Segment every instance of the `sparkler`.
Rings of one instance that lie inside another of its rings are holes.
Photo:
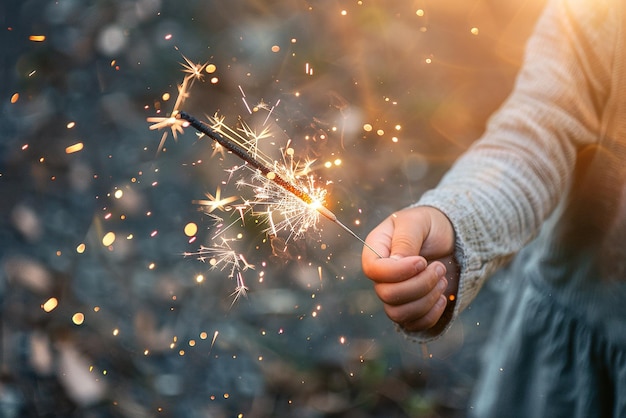
[[[296,197],[310,208],[315,210],[320,214],[337,225],[350,235],[356,239],[380,258],[383,258],[379,253],[368,244],[353,231],[339,220],[335,214],[327,208],[319,198],[315,198],[309,193],[286,179],[259,159],[252,155],[246,147],[222,134],[207,124],[200,121],[193,116],[183,111],[176,114],[176,118],[182,119],[199,132],[205,135],[233,153],[259,172],[266,178],[284,190],[290,193]]]
[[[169,133],[176,140],[188,125],[215,142],[213,155],[228,150],[246,163],[226,171],[232,176],[235,171],[244,168],[251,169],[254,173],[251,181],[238,180],[237,187],[251,187],[255,192],[255,199],[236,206],[243,223],[246,209],[265,205],[269,232],[275,236],[282,230],[289,230],[289,238],[299,236],[317,224],[321,215],[337,225],[379,257],[378,253],[354,232],[339,220],[336,215],[324,205],[325,189],[315,186],[313,177],[307,175],[313,162],[308,160],[303,163],[293,160],[293,149],[287,147],[283,155],[283,164],[274,161],[258,149],[259,141],[272,136],[266,125],[279,101],[272,106],[262,102],[251,108],[246,101],[243,89],[239,86],[246,109],[251,114],[261,108],[268,112],[261,132],[257,132],[244,122],[236,129],[225,124],[223,115],[209,118],[210,124],[202,122],[180,109],[189,95],[189,91],[194,82],[204,78],[203,70],[211,74],[216,67],[207,63],[197,65],[183,55],[184,80],[178,87],[178,95],[169,116],[148,117],[147,121],[151,123],[150,130],[166,129],[159,144],[157,154],[162,151]],[[236,279],[236,286],[232,295],[234,304],[241,296],[245,297],[248,289],[243,278],[242,271],[255,268],[243,256],[232,249],[223,235],[236,221],[224,228],[220,225],[213,239],[221,236],[222,242],[210,247],[202,246],[196,253],[185,253],[186,257],[192,254],[202,261],[209,261],[211,268],[228,269],[230,278]],[[219,187],[214,195],[207,193],[208,200],[196,200],[192,202],[205,206],[205,212],[219,223],[223,220],[211,212],[217,209],[222,210],[237,198],[233,197],[222,198]],[[276,211],[284,218],[275,224],[272,216]]]

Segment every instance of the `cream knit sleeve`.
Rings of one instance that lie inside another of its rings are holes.
[[[578,149],[597,142],[603,109],[609,93],[612,52],[618,19],[611,9],[620,0],[554,0],[547,5],[527,46],[525,60],[511,95],[489,122],[486,132],[455,164],[436,188],[424,194],[417,204],[438,208],[450,218],[456,233],[456,256],[461,272],[454,317],[472,301],[487,277],[514,255],[537,234],[540,227],[565,194],[572,176]],[[423,341],[436,337],[427,333],[410,335]]]

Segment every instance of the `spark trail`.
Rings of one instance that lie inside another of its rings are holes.
[[[323,202],[315,199],[308,193],[285,179],[257,158],[254,157],[245,147],[221,134],[215,129],[191,115],[181,110],[176,117],[187,121],[191,127],[204,134],[240,158],[251,166],[259,171],[265,177],[296,197],[326,218],[337,225],[360,242],[380,258],[383,257],[353,231],[339,220],[335,214],[323,205]]]

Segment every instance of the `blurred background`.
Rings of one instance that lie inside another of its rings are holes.
[[[193,0],[182,2],[167,0],[8,0],[0,5],[0,313],[0,417],[463,417],[479,368],[481,348],[496,310],[501,283],[493,280],[444,337],[424,347],[404,339],[389,322],[360,267],[361,243],[324,218],[300,238],[268,237],[264,220],[238,210],[254,193],[237,187],[229,169],[242,163],[188,129],[175,140],[170,130],[150,130],[146,118],[170,116],[184,75],[182,63],[210,64],[188,90],[182,109],[203,119],[218,112],[235,130],[245,122],[254,130],[267,117],[274,127],[266,148],[280,151],[289,143],[298,158],[314,159],[312,175],[328,190],[327,205],[341,220],[361,237],[393,211],[415,202],[483,131],[487,119],[509,93],[527,40],[544,0],[270,0]],[[239,269],[248,293],[233,300],[237,282],[226,269],[188,255],[214,242],[228,236],[230,249],[254,268]],[[235,198],[207,214],[194,200]]]

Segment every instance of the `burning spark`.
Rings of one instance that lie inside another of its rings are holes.
[[[184,123],[185,122],[180,119],[176,117],[176,112],[174,112],[172,116],[168,117],[148,117],[147,121],[153,124],[148,128],[151,130],[159,130],[165,128],[170,128],[173,136],[176,140],[178,132],[181,134],[185,131],[182,129],[188,125]]]
[[[244,146],[249,147],[249,150],[251,150],[256,158],[257,158],[259,140],[270,138],[272,137],[270,130],[267,126],[259,133],[252,129],[249,125],[242,121],[240,131],[245,135],[241,138],[245,140]]]
[[[196,252],[192,253],[185,253],[185,256],[195,255],[199,260],[204,262],[208,261],[212,269],[229,270],[228,278],[235,278],[236,282],[235,290],[231,294],[233,300],[231,307],[242,297],[247,297],[248,288],[245,284],[242,272],[250,269],[254,269],[255,266],[247,262],[244,256],[233,250],[230,245],[228,239],[222,238],[222,242],[211,247],[203,246]]]
[[[224,147],[219,144],[214,142],[214,147],[211,156],[212,159],[215,155],[220,154],[223,159],[225,156],[225,151]]]
[[[70,154],[81,151],[84,147],[84,145],[82,142],[78,142],[80,143],[77,143],[67,147],[66,148],[65,150],[66,154]]]
[[[186,224],[184,228],[184,232],[186,236],[191,237],[195,236],[198,230],[197,224],[193,223],[194,222],[190,222]]]
[[[187,57],[183,56],[185,63],[180,63],[183,67],[183,72],[187,74],[193,80],[197,79],[201,81],[203,80],[204,76],[201,72],[207,67],[208,63],[201,64],[196,64],[191,61]]]
[[[200,64],[196,64],[191,61],[187,57],[183,56],[185,63],[180,63],[183,67],[183,72],[186,74],[181,85],[178,86],[178,94],[170,117],[148,117],[147,121],[152,124],[149,130],[160,130],[166,128],[170,128],[173,137],[177,141],[177,135],[183,133],[183,128],[187,126],[181,119],[176,116],[185,99],[189,96],[188,91],[196,80],[203,80],[204,76],[202,72],[207,67],[208,63]],[[168,135],[167,130],[162,136],[157,151],[157,155],[162,150]]]
[[[211,269],[215,269],[219,268],[221,270],[229,269],[229,273],[228,277],[232,278],[235,277],[236,273],[250,269],[254,269],[254,266],[246,262],[242,255],[233,250],[228,242],[234,239],[227,239],[222,237],[222,242],[210,247],[206,246],[201,246],[199,250],[195,252],[188,252],[183,255],[188,256],[197,256],[198,260],[204,262],[208,261],[211,266]]]
[[[219,331],[216,330],[214,333],[211,343],[209,353],[211,352],[213,348],[219,334]]]
[[[234,291],[231,295],[232,298],[233,296],[233,300],[231,304],[231,308],[240,298],[241,297],[247,297],[247,293],[248,289],[245,284],[243,278],[242,273],[238,272],[236,277],[237,283],[236,287]]]
[[[194,200],[193,203],[201,205],[206,206],[205,210],[207,213],[211,213],[216,209],[225,210],[224,206],[239,199],[235,196],[232,196],[224,198],[221,198],[221,189],[218,187],[215,194],[215,198],[211,193],[205,193],[209,200]]]
[[[51,297],[41,306],[44,311],[48,313],[55,309],[58,305],[58,301],[57,298]]]

